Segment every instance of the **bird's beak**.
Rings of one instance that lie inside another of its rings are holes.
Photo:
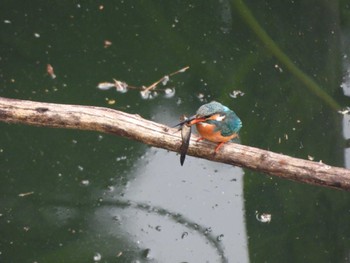
[[[188,122],[189,127],[190,126],[195,124],[201,122],[205,121],[207,119],[205,117],[201,117],[199,118],[197,117],[193,119]]]
[[[181,126],[185,124],[189,126],[191,126],[199,122],[205,121],[207,119],[203,117],[197,117],[197,115],[194,115],[190,117],[185,119],[185,120],[175,125],[174,127]]]

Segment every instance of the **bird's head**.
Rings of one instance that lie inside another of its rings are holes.
[[[192,125],[198,123],[210,120],[221,121],[225,118],[225,113],[229,111],[230,111],[229,108],[216,101],[212,101],[212,102],[202,105],[197,111],[196,115],[193,116],[188,119],[187,122],[188,125]]]

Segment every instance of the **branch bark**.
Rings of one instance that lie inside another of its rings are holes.
[[[139,116],[107,108],[90,106],[56,104],[4,98],[0,98],[0,121],[8,123],[18,123],[46,127],[88,130],[112,134],[129,138],[156,147],[176,152],[180,152],[181,140],[180,132],[165,125],[146,120]],[[287,179],[310,184],[345,190],[350,191],[350,170],[338,167],[334,167],[321,163],[295,158],[256,148],[234,143],[228,143],[216,154],[214,154],[214,145],[210,142],[205,141],[195,142],[196,136],[191,139],[188,155],[237,166],[257,171]]]

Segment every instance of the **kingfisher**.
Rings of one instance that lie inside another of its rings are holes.
[[[240,119],[233,110],[232,110],[218,102],[214,101],[203,105],[199,108],[194,116],[188,118],[176,125],[183,127],[184,125],[189,126],[196,125],[196,128],[201,137],[197,141],[205,139],[214,142],[218,143],[215,149],[215,153],[217,153],[221,146],[225,143],[237,137],[238,137],[238,133],[242,126],[242,123]],[[186,137],[182,137],[183,141],[183,145],[187,143],[187,147],[181,147],[181,153],[182,157],[181,164],[183,164],[184,158],[186,154],[188,146],[190,136],[191,132],[189,131]]]

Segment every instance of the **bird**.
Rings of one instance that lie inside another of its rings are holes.
[[[196,114],[188,118],[176,125],[177,126],[181,126],[185,125],[190,126],[195,125],[198,132],[201,137],[197,141],[205,139],[212,142],[218,143],[215,149],[216,154],[223,145],[223,144],[233,139],[238,137],[239,130],[242,128],[242,122],[235,112],[226,106],[216,101],[211,102],[203,105],[197,110]],[[182,156],[187,154],[182,152]],[[184,138],[182,143],[185,143]]]

